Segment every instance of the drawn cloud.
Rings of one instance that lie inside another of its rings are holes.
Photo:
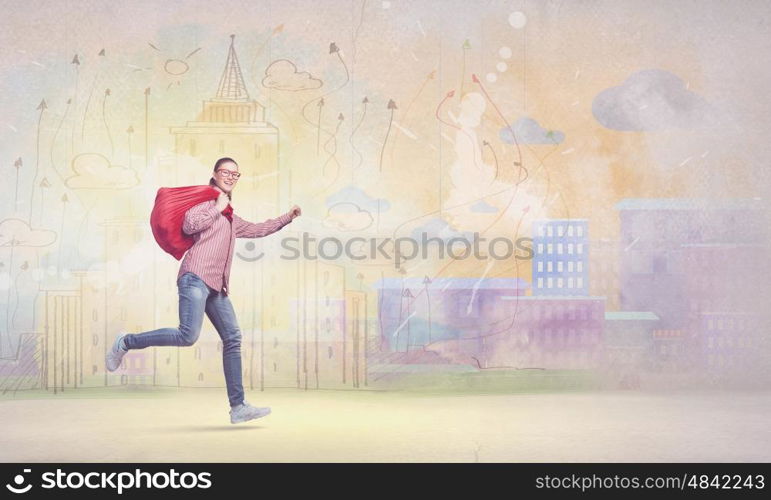
[[[73,189],[127,189],[139,185],[139,178],[134,170],[124,167],[110,164],[109,160],[100,154],[92,153],[83,153],[75,157],[72,162],[72,168],[76,175],[68,177],[65,181],[66,186]]]
[[[330,207],[339,203],[347,202],[355,204],[364,209],[371,212],[383,212],[390,209],[390,203],[384,199],[376,199],[371,197],[359,188],[352,185],[349,185],[326,199],[327,206]]]
[[[284,59],[279,59],[271,63],[265,70],[265,76],[261,82],[264,87],[280,90],[291,91],[299,91],[320,88],[324,83],[319,79],[313,78],[311,74],[307,72],[298,72],[295,64],[288,60]]]
[[[44,247],[50,245],[56,241],[58,235],[54,231],[39,229],[32,229],[25,221],[18,219],[5,219],[0,224],[0,247],[12,246],[19,247]]]
[[[483,200],[480,200],[470,207],[470,212],[481,213],[494,213],[498,212],[498,209],[490,204]]]
[[[596,120],[606,128],[621,131],[650,131],[671,128],[689,129],[704,123],[710,116],[708,102],[700,96],[688,90],[681,78],[667,71],[655,69],[637,71],[620,85],[603,90],[593,100],[592,111]]]
[[[411,235],[416,241],[421,241],[425,232],[425,238],[428,239],[438,238],[446,242],[453,238],[461,238],[469,241],[473,241],[473,233],[469,232],[462,233],[455,230],[444,220],[440,218],[434,218],[429,220],[424,224],[414,229]]]
[[[323,222],[323,226],[342,231],[360,231],[366,229],[372,225],[373,219],[371,215],[368,211],[362,209],[356,203],[342,202],[329,207],[327,215]]]
[[[513,124],[511,130],[507,127],[499,130],[499,136],[502,141],[508,144],[515,144],[515,139],[520,144],[558,144],[564,141],[566,135],[562,132],[553,130],[546,130],[534,119],[527,117],[522,117]],[[512,137],[512,129],[515,133]]]

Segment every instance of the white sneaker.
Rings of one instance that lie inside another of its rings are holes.
[[[268,407],[257,407],[251,406],[246,400],[242,404],[231,408],[230,413],[230,419],[232,424],[234,424],[263,417],[271,413],[271,409]]]
[[[105,362],[106,369],[111,372],[115,371],[120,367],[123,357],[128,351],[125,347],[125,345],[122,341],[126,334],[122,333],[117,336],[111,349],[107,352]]]

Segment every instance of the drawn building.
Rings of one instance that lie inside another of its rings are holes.
[[[589,255],[589,294],[593,296],[606,296],[606,311],[620,311],[620,250],[618,241],[604,239],[590,241],[591,251]]]
[[[686,272],[688,245],[719,244],[762,244],[768,234],[762,202],[754,199],[732,199],[716,200],[671,198],[673,199],[624,199],[616,205],[620,215],[620,244],[623,249],[620,253],[620,305],[623,310],[651,311],[661,318],[661,329],[674,330],[688,328],[690,310],[688,284],[691,274]],[[702,273],[700,279],[707,276]]]
[[[653,340],[651,363],[650,367],[653,371],[662,372],[684,372],[693,369],[693,358],[695,351],[695,345],[691,338],[690,340],[685,331],[681,329],[655,329],[652,334]]]
[[[509,334],[491,338],[493,344],[490,349],[489,365],[503,365],[519,367],[534,367],[550,369],[586,369],[599,367],[604,361],[604,297],[576,296],[540,296],[518,297],[505,297],[509,311],[516,311],[516,323]]]
[[[312,260],[298,260],[290,264],[294,269],[293,277],[296,281],[295,297],[288,300],[289,306],[288,314],[289,324],[283,332],[272,330],[273,345],[265,347],[265,370],[266,383],[272,379],[279,383],[285,383],[291,373],[293,386],[304,389],[359,387],[366,383],[367,354],[366,293],[346,288],[346,269],[342,266],[316,259]],[[280,375],[279,364],[284,366],[284,375]],[[290,356],[292,347],[296,351]],[[294,331],[294,338],[288,336]],[[272,366],[274,373],[269,373]]]
[[[506,317],[502,301],[503,296],[525,293],[528,285],[524,280],[513,278],[437,278],[433,280],[425,278],[385,278],[373,283],[378,292],[378,321],[380,325],[381,351],[406,351],[420,349],[439,340],[458,339],[489,330],[495,330]]]
[[[604,359],[603,329],[604,325],[604,298],[584,296],[521,296],[508,294],[499,297],[499,316],[492,323],[488,316],[478,319],[480,323],[494,325],[494,329],[482,329],[455,339],[434,342],[428,348],[454,363],[470,365],[479,369],[501,368],[574,369],[589,369],[601,366]]]
[[[55,392],[78,388],[83,361],[83,348],[81,298],[78,290],[74,288],[57,289],[42,287],[44,304],[43,315],[43,349],[44,353],[42,370],[43,388]]]
[[[239,165],[239,170],[242,175],[239,182],[238,211],[244,218],[255,217],[274,217],[278,208],[278,156],[279,140],[278,129],[266,121],[264,107],[249,95],[234,46],[235,35],[231,35],[231,41],[224,69],[214,98],[204,101],[202,110],[195,121],[191,121],[182,127],[172,127],[178,164],[174,170],[159,172],[160,185],[167,186],[205,184],[215,162],[219,157],[232,157]]]
[[[360,387],[367,384],[367,350],[368,326],[366,320],[366,293],[345,289],[345,267],[317,260],[280,260],[276,258],[277,240],[260,242],[260,250],[242,248],[235,254],[245,267],[243,272],[231,274],[231,298],[242,335],[241,349],[244,389],[290,388],[309,389]],[[169,364],[177,370],[177,385],[188,387],[225,387],[222,365],[222,342],[210,321],[205,318],[200,338],[193,346],[176,348],[177,364]],[[169,372],[166,378],[174,380]],[[252,262],[262,252],[262,257]]]
[[[105,310],[105,306],[107,298],[104,292],[94,285],[94,281],[105,281],[105,271],[74,270],[72,274],[77,278],[77,292],[79,299],[79,314],[82,319],[80,324],[82,340],[80,353],[82,361],[79,382],[79,387],[95,387],[107,385],[104,365],[106,348],[105,337]]]
[[[19,335],[19,341],[15,350],[0,357],[0,393],[11,391],[40,388],[44,388],[43,371],[45,364],[45,355],[43,350],[45,345],[45,336],[35,332],[24,332]]]
[[[156,324],[154,314],[156,306],[154,295],[155,276],[151,265],[145,253],[148,247],[155,246],[148,221],[132,217],[118,217],[104,220],[106,273],[104,291],[104,329],[102,343],[105,349],[111,348],[114,339],[121,332],[137,333],[155,329]],[[123,384],[152,384],[157,354],[154,347],[131,351],[123,358],[123,369],[113,372],[105,371],[106,385]]]
[[[70,388],[105,386],[107,382],[104,370],[105,297],[103,292],[93,286],[92,281],[102,279],[102,271],[73,270],[71,279],[62,285],[42,286],[37,308],[42,315],[39,352],[41,387],[56,392]]]
[[[658,323],[659,319],[656,315],[650,312],[624,311],[605,311],[604,336],[605,340],[606,366],[612,370],[622,373],[629,371],[643,371],[649,368],[651,356],[653,355],[653,333]]]
[[[584,219],[550,219],[534,221],[533,226],[533,245],[534,255],[532,261],[532,294],[554,296],[560,295],[579,296],[589,294],[589,268],[588,221]]]

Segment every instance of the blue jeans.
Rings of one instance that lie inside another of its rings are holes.
[[[198,276],[191,272],[185,272],[177,281],[179,296],[179,313],[180,323],[178,328],[164,328],[137,334],[127,334],[124,339],[128,349],[143,349],[150,346],[192,346],[199,337],[205,312],[221,337],[223,345],[223,363],[228,397],[231,408],[244,402],[244,392],[242,384],[241,345],[242,336],[236,318],[234,310],[229,297],[211,288]]]

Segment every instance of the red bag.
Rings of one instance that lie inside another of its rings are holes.
[[[157,242],[163,250],[180,260],[184,254],[194,243],[193,237],[184,233],[182,229],[185,213],[194,206],[202,202],[218,198],[220,192],[209,185],[198,185],[169,188],[160,188],[157,193],[154,206],[150,218],[150,222],[153,234]]]

